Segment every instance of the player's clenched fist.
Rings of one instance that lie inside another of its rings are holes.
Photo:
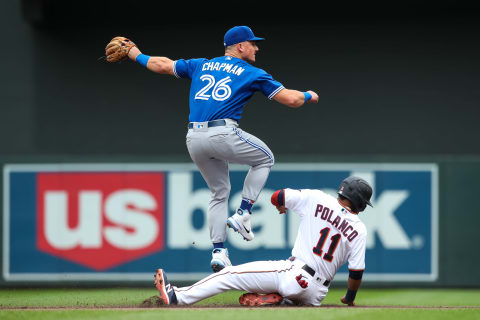
[[[317,103],[319,102],[319,98],[318,94],[313,91],[309,90],[310,91],[306,91],[313,97],[306,103]]]
[[[276,208],[279,212],[279,214],[286,214],[287,212],[287,208],[286,210],[285,206],[276,206]]]

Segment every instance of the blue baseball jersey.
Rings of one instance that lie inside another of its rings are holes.
[[[273,79],[271,75],[241,59],[228,56],[223,56],[208,60],[204,58],[200,59],[192,59],[188,60],[180,59],[174,62],[173,70],[176,78],[186,78],[191,79],[190,95],[189,99],[190,109],[189,122],[198,122],[229,118],[236,120],[240,119],[244,107],[247,102],[256,91],[260,91],[270,99],[284,87],[281,83]]]

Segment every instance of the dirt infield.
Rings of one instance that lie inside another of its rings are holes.
[[[480,309],[480,306],[404,306],[382,305],[358,306],[352,307],[337,305],[323,305],[319,307],[307,306],[276,305],[274,306],[248,307],[240,306],[237,304],[230,305],[208,306],[158,306],[152,307],[130,306],[116,307],[118,306],[102,306],[68,307],[4,307],[0,306],[0,310],[29,310],[33,311],[46,310],[107,310],[130,311],[134,311],[154,309],[208,309],[259,309],[275,309],[284,308],[307,309],[313,308],[338,309],[342,308],[365,309],[425,309],[432,310],[455,309]]]

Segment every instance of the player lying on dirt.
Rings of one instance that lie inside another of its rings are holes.
[[[296,304],[320,306],[327,293],[329,286],[339,268],[348,261],[349,274],[347,294],[340,301],[354,307],[354,300],[360,285],[365,266],[366,228],[358,216],[370,203],[373,188],[364,180],[357,177],[349,177],[342,181],[336,198],[319,190],[301,189],[303,190],[282,189],[275,192],[271,198],[271,202],[281,214],[286,213],[288,208],[300,216],[300,224],[292,255],[289,259],[276,261],[258,261],[235,266],[230,266],[201,280],[190,286],[178,288],[171,285],[163,269],[158,269],[155,276],[155,284],[159,292],[159,303],[169,305],[189,305],[229,290],[238,290],[247,291],[239,299],[240,304],[250,306],[277,304],[284,300]]]

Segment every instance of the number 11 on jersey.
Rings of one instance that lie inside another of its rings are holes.
[[[335,234],[329,239],[331,239],[331,243],[328,250],[323,257],[323,259],[329,262],[333,261],[333,255],[336,249],[341,238],[341,234]],[[320,231],[320,238],[317,244],[313,249],[314,254],[315,254],[321,257],[323,252],[323,250],[322,249],[330,232],[330,228],[326,227]]]

